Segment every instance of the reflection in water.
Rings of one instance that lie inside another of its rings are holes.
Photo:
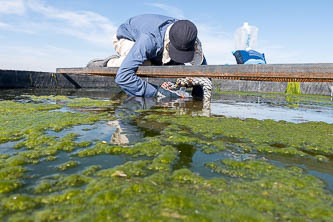
[[[187,144],[181,144],[176,146],[179,152],[179,155],[176,163],[175,164],[174,163],[173,170],[175,170],[183,168],[191,168],[192,160],[193,157],[196,151],[196,150],[194,147],[194,146]]]
[[[333,123],[333,106],[323,106],[309,105],[305,106],[300,104],[296,106],[296,105],[289,104],[286,106],[285,104],[267,103],[246,102],[229,100],[222,102],[213,102],[211,106],[211,110],[212,116],[223,116],[235,118],[252,118],[260,120],[270,119],[276,121],[284,120],[284,121],[297,123],[313,121],[320,121],[328,123]]]
[[[286,102],[288,103],[288,107],[293,108],[298,108],[300,105],[300,97],[293,96],[287,95],[286,98]]]
[[[177,112],[177,114],[185,115],[184,114],[195,116],[210,116],[210,101],[198,101],[187,99],[178,99],[176,100],[168,98],[159,99],[155,98],[133,97],[129,97],[123,101],[120,106],[116,107],[115,114],[117,116],[117,120],[109,122],[109,126],[110,125],[117,128],[111,139],[111,144],[121,145],[125,145],[132,144],[141,140],[146,135],[150,133],[139,128],[136,123],[134,123],[133,119],[128,117],[134,116],[138,116],[136,111],[141,110],[153,110],[154,107],[162,107],[166,108],[175,109]],[[156,134],[157,133],[152,133],[152,135]]]
[[[155,98],[129,97],[123,101],[121,105],[116,108],[115,113],[117,117],[117,120],[108,122],[109,124],[117,128],[113,134],[111,140],[111,144],[122,145],[129,145],[138,142],[148,135],[149,136],[160,135],[155,133],[147,126],[146,131],[143,126],[138,126],[138,122],[133,121],[133,118],[128,118],[131,116],[138,116],[137,110],[153,110],[154,107],[165,107],[176,110],[177,114],[197,116],[210,116],[210,101],[199,101],[179,99],[175,100],[164,98],[161,101]],[[192,145],[186,144],[181,144],[175,147],[179,150],[179,155],[177,160],[173,167],[174,169],[189,168],[191,167],[193,157],[197,150]],[[137,117],[135,121],[140,121]]]
[[[201,116],[205,116],[209,117],[211,114],[211,110],[210,106],[211,104],[209,100],[192,100],[194,99],[188,100],[182,99],[180,100],[172,101],[168,103],[167,104],[174,109],[177,110],[177,114],[182,115]]]

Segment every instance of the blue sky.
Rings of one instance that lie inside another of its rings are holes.
[[[129,17],[146,13],[162,14],[182,19],[189,19],[197,25],[199,32],[199,37],[203,44],[203,49],[209,64],[236,64],[231,52],[235,49],[234,33],[245,21],[259,28],[258,51],[265,53],[268,63],[296,63],[333,62],[333,43],[332,14],[333,2],[328,0],[306,1],[293,0],[267,1],[260,0],[254,1],[222,1],[190,1],[186,0],[180,1],[173,0],[163,1],[144,0],[140,1],[84,0],[0,0],[0,69],[13,69],[53,71],[58,67],[74,67],[85,66],[90,59],[97,58],[104,58],[114,53],[111,41],[112,36],[116,31],[117,27]]]

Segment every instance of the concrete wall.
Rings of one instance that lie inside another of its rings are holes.
[[[60,74],[45,72],[19,71],[13,70],[0,70],[0,89],[9,88],[84,88],[104,88],[117,87],[113,77],[109,77],[86,75],[80,75]],[[222,91],[245,91],[268,92],[285,92],[287,85],[285,82],[271,82],[253,81],[231,80],[222,80],[214,79],[213,84],[214,90],[218,89]],[[303,94],[327,95],[331,95],[333,88],[333,83],[323,82],[305,82],[301,84],[301,90]],[[175,79],[167,79],[145,78],[144,79],[154,84],[158,85],[165,81],[175,81]]]

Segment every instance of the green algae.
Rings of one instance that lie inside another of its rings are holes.
[[[311,156],[293,147],[289,147],[277,149],[277,148],[273,146],[269,146],[268,145],[264,146],[260,146],[256,147],[257,151],[262,153],[277,154],[291,156],[309,157],[310,158]]]
[[[171,150],[167,150],[160,154],[155,158],[154,159],[148,169],[156,171],[170,171],[171,169],[170,165],[174,162],[177,157],[177,153],[175,149],[169,149]]]
[[[325,157],[327,156],[320,155],[316,155],[315,158],[317,161],[322,162],[329,162],[329,158]]]
[[[2,206],[5,210],[10,211],[24,211],[38,207],[39,203],[33,197],[25,195],[15,195],[11,196],[2,200],[1,203]]]
[[[261,161],[240,165],[229,162],[230,171],[240,169],[244,169],[252,175],[251,181],[239,179],[232,180],[218,179],[207,180],[187,169],[180,169],[172,173],[160,172],[142,178],[142,173],[132,177],[106,176],[92,178],[88,181],[86,186],[80,189],[70,184],[72,188],[65,190],[59,194],[44,195],[36,198],[37,203],[30,204],[30,209],[36,206],[41,206],[32,212],[32,218],[54,221],[59,219],[68,221],[77,218],[88,220],[93,219],[98,221],[107,220],[121,221],[126,220],[144,221],[153,220],[167,220],[181,218],[186,221],[213,221],[227,220],[236,221],[249,219],[267,221],[281,220],[286,221],[301,218],[308,220],[329,220],[332,216],[332,196],[328,195],[322,188],[323,184],[319,179],[305,175],[300,169],[282,169]],[[259,173],[255,173],[257,166],[261,169]],[[245,178],[240,174],[236,174],[236,177]]]
[[[55,156],[48,156],[48,158],[47,156],[45,160],[48,161],[53,161],[57,159],[57,157]]]
[[[268,176],[272,177],[273,176],[281,179],[285,176],[285,172],[280,170],[281,169],[263,161],[253,160],[247,160],[242,162],[229,159],[224,159],[226,160],[221,160],[221,165],[214,163],[207,163],[208,167],[213,169],[216,172],[232,177],[251,179],[258,179],[264,176]],[[298,168],[294,168],[290,169],[286,169],[295,177],[303,173],[302,169]]]
[[[82,172],[83,175],[90,176],[94,175],[97,171],[101,169],[101,166],[97,165],[92,165],[94,166],[91,166],[86,169]]]
[[[53,112],[63,107],[59,104],[27,103],[22,103],[11,101],[0,101],[0,120],[2,123],[0,126],[0,143],[6,143],[10,141],[23,140],[14,145],[13,149],[23,149],[23,151],[11,156],[2,154],[0,165],[0,193],[9,193],[23,186],[22,182],[18,179],[22,178],[27,169],[21,166],[29,164],[38,164],[43,157],[48,161],[56,159],[56,154],[60,151],[72,152],[75,149],[90,146],[92,142],[82,142],[78,143],[74,142],[79,135],[70,133],[61,138],[46,135],[47,130],[61,131],[74,125],[87,124],[92,124],[98,121],[105,120],[109,115],[105,113],[98,114],[63,112]],[[73,102],[78,105],[88,101],[93,102],[89,100],[81,100]],[[57,97],[57,99],[70,99]],[[96,105],[101,105],[98,101]],[[108,105],[113,104],[108,101]]]
[[[34,101],[40,102],[47,101],[53,101],[62,103],[67,106],[73,108],[86,107],[108,107],[112,108],[115,104],[118,104],[118,102],[110,100],[97,100],[89,98],[71,98],[64,96],[54,96],[50,95],[52,96],[25,96]]]
[[[78,218],[105,220],[113,220],[117,221],[130,220],[142,221],[153,220],[168,220],[180,217],[187,221],[218,220],[239,220],[253,218],[260,218],[264,221],[283,220],[291,220],[297,218],[307,218],[313,220],[326,220],[333,216],[331,207],[327,204],[332,203],[332,198],[320,188],[324,185],[317,179],[304,175],[300,170],[286,170],[263,163],[263,169],[259,176],[254,177],[255,182],[239,181],[228,181],[221,179],[207,180],[186,169],[177,170],[172,173],[155,173],[141,179],[142,173],[134,173],[140,177],[131,177],[107,176],[103,173],[100,177],[90,179],[86,186],[80,189],[74,188],[87,182],[74,177],[65,183],[73,188],[64,190],[63,193],[46,195],[36,198],[37,202],[29,203],[29,210],[39,205],[40,208],[32,211],[32,218],[54,221],[59,220],[71,220]],[[252,166],[247,172],[254,172],[256,167]],[[16,209],[20,207],[20,203],[11,208]],[[268,178],[274,176],[272,181]],[[288,203],[292,197],[292,203]]]
[[[302,94],[301,91],[301,89],[300,82],[288,82],[287,89],[286,87],[286,92],[285,92],[286,94],[297,95]]]
[[[54,123],[51,115],[58,106],[48,110],[34,110],[25,114],[32,116],[45,115],[41,122],[31,126],[24,123],[24,118],[19,117],[26,127],[18,127],[15,136],[5,138],[20,140],[15,146],[20,152],[10,155],[0,155],[0,187],[1,203],[0,218],[5,221],[174,221],[330,221],[333,217],[333,196],[322,180],[310,175],[304,170],[298,167],[282,167],[263,160],[253,160],[237,161],[229,158],[207,163],[206,167],[216,173],[216,178],[207,179],[188,169],[175,167],[181,156],[188,149],[214,155],[219,153],[232,152],[267,155],[283,155],[329,163],[332,152],[332,125],[323,123],[294,124],[285,122],[200,117],[169,115],[175,113],[158,110],[146,112],[141,110],[138,114],[142,116],[135,121],[139,125],[148,124],[150,128],[161,132],[158,136],[147,138],[142,142],[129,146],[115,146],[102,141],[94,141],[76,142],[79,134],[65,133],[60,137],[47,135],[50,130],[69,128],[74,125],[90,124],[113,117],[106,114],[68,113],[68,118],[78,119],[64,124],[60,115]],[[25,186],[22,180],[27,170],[26,165],[38,161],[47,161],[58,160],[58,152],[68,152],[72,158],[91,158],[97,155],[124,156],[128,161],[110,168],[103,168],[98,165],[87,165],[80,173],[70,174],[61,171],[78,166],[78,161],[70,161],[58,166],[60,171],[45,178],[37,178],[31,192],[27,194],[20,193],[20,188]],[[65,101],[64,106],[69,105],[71,99],[62,97],[53,100]],[[34,101],[50,100],[49,96],[40,100],[36,97]],[[34,109],[43,103],[33,104]],[[7,128],[12,126],[8,121]]]
[[[148,171],[147,170],[148,164],[152,161],[145,160],[141,160],[139,161],[131,161],[127,162],[124,164],[111,169],[100,170],[97,174],[97,176],[104,177],[128,177],[143,176],[147,175]]]
[[[72,100],[66,105],[69,107],[75,108],[80,107],[109,107],[113,108],[113,105],[117,103],[116,102],[108,100],[103,101],[90,99],[88,98],[78,98],[74,100]]]
[[[77,187],[81,186],[86,183],[91,179],[83,175],[77,174],[73,174],[68,176],[67,176],[57,182],[55,186],[61,189],[65,189],[69,187]]]
[[[21,178],[26,171],[26,169],[24,167],[20,166],[15,166],[1,165],[0,174],[0,179],[16,179]]]
[[[88,183],[88,182],[92,179],[84,175],[78,174],[70,174],[72,175],[64,176],[62,175],[57,178],[50,179],[46,179],[42,180],[35,186],[34,191],[35,194],[46,193],[52,193],[58,191],[66,190],[71,187],[80,187]]]
[[[14,180],[2,179],[0,181],[0,194],[5,193],[9,193],[16,190],[24,185],[23,184],[23,183],[18,180]]]
[[[29,164],[38,164],[41,158],[45,157],[51,161],[52,157],[48,158],[48,156],[54,156],[60,151],[71,152],[78,148],[86,147],[91,145],[91,141],[86,141],[78,143],[74,141],[78,138],[77,134],[70,133],[61,138],[47,135],[46,132],[50,130],[58,132],[66,128],[69,128],[75,125],[86,124],[93,124],[99,121],[107,119],[109,115],[105,113],[95,114],[84,113],[62,112],[53,112],[63,106],[52,104],[45,104],[21,103],[10,101],[1,101],[0,107],[1,111],[0,116],[0,120],[3,124],[0,127],[0,143],[5,143],[10,141],[23,140],[12,147],[15,149],[22,149],[24,150],[6,160],[8,166],[15,166]]]
[[[162,146],[161,142],[162,141],[157,138],[147,138],[147,141],[143,142],[137,143],[133,146],[129,147],[115,146],[105,143],[102,141],[98,141],[94,147],[86,149],[80,151],[75,154],[79,157],[85,157],[106,154],[125,154],[135,156],[133,157],[144,156],[151,157],[156,156],[160,154],[166,150],[173,149],[175,149],[173,147],[169,146]]]
[[[27,138],[29,140],[24,143],[17,146],[19,148],[26,144],[27,147],[49,142],[50,138],[41,134],[43,131],[48,130],[60,131],[66,128],[68,128],[74,125],[85,124],[92,124],[98,121],[106,118],[106,114],[100,114],[94,115],[86,113],[55,112],[49,112],[45,110],[49,110],[60,109],[59,105],[48,104],[48,106],[40,108],[40,104],[22,104],[11,102],[14,104],[6,104],[7,107],[14,105],[16,109],[8,108],[5,110],[1,110],[0,119],[2,123],[0,127],[0,143],[5,143],[10,141],[14,141]],[[0,107],[2,102],[0,100]]]
[[[71,168],[73,168],[79,165],[79,162],[75,161],[69,161],[65,163],[64,163],[57,167],[58,170],[61,171],[65,171]]]
[[[163,137],[163,141],[175,143],[179,143],[184,142],[192,144],[208,144],[201,141],[210,141],[208,142],[218,141],[224,145],[230,143],[238,145],[243,143],[247,143],[247,149],[253,152],[276,153],[291,155],[308,156],[308,152],[319,155],[333,155],[333,149],[331,145],[333,142],[333,125],[321,122],[311,122],[295,124],[283,121],[278,122],[270,120],[266,120],[262,121],[253,119],[223,118],[196,117],[186,116],[158,116],[150,115],[145,117],[150,120],[154,120],[160,123],[169,124],[170,128],[166,127],[162,132]],[[186,127],[187,131],[181,130],[176,130],[175,123],[179,128]],[[218,145],[211,143],[211,147],[218,147]],[[236,147],[242,148],[241,145]]]

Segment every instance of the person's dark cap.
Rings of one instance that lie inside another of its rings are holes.
[[[187,63],[193,60],[195,49],[195,43],[197,36],[197,29],[195,25],[190,21],[186,20],[177,20],[173,25],[170,30],[169,35],[170,40],[169,51],[170,58],[174,61],[180,63]]]

